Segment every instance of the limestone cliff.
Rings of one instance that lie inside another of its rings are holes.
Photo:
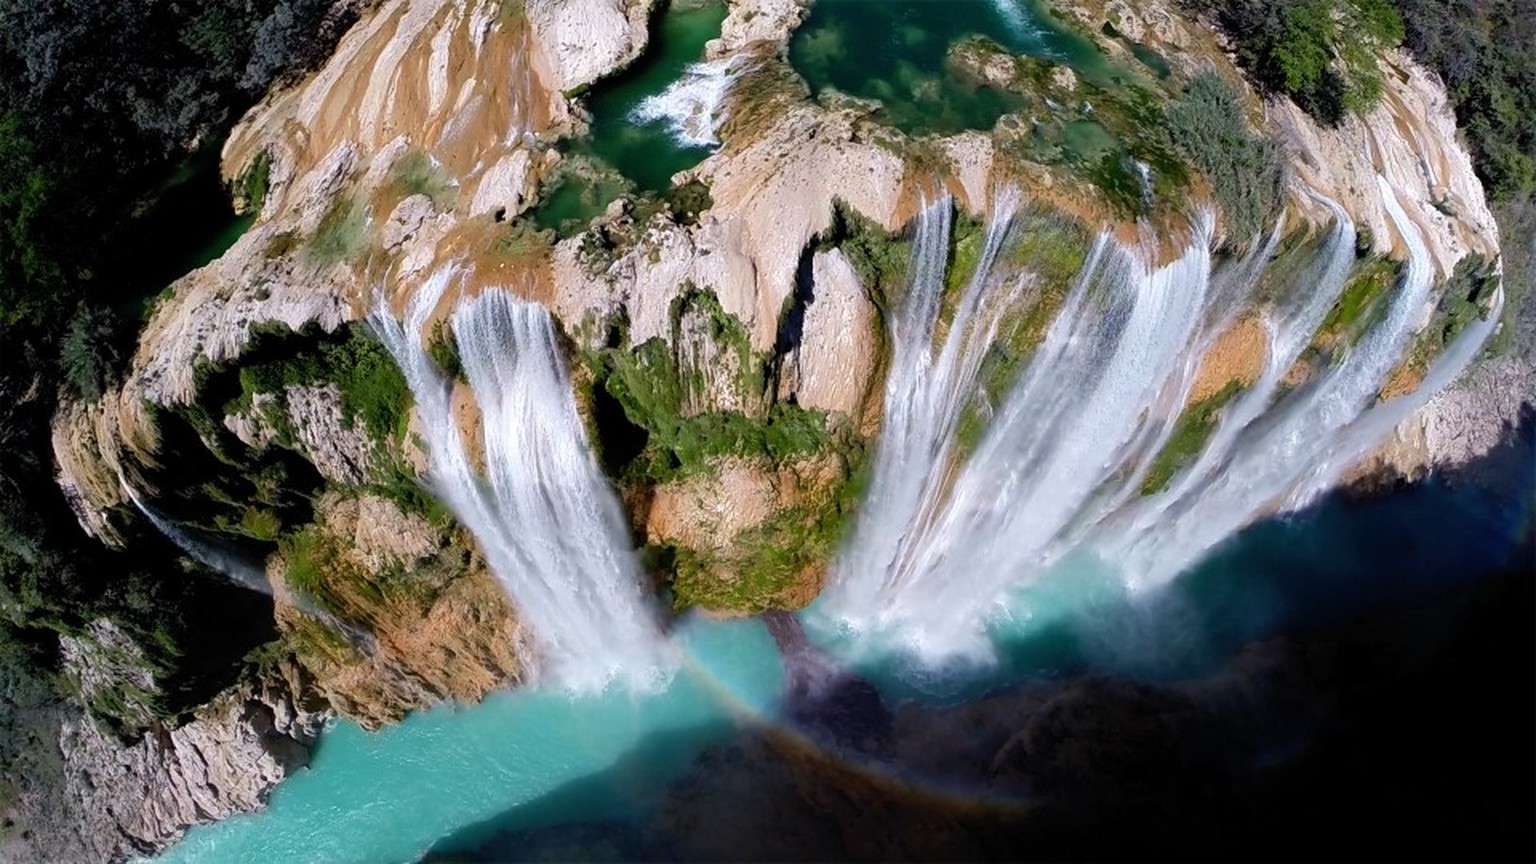
[[[286,660],[229,689],[202,708],[192,720],[178,727],[151,726],[137,742],[125,745],[84,717],[65,719],[59,739],[64,775],[62,785],[26,794],[18,805],[30,828],[28,853],[38,860],[118,861],[157,852],[181,837],[189,827],[262,807],[272,786],[308,763],[312,746],[331,712],[316,697],[304,669]]]

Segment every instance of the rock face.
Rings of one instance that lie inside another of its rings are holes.
[[[1440,274],[1448,277],[1462,258],[1473,252],[1491,260],[1499,254],[1499,233],[1467,151],[1458,140],[1455,117],[1442,84],[1430,73],[1403,53],[1395,52],[1384,61],[1385,91],[1380,105],[1366,116],[1350,116],[1336,129],[1323,130],[1289,99],[1270,102],[1269,118],[1278,134],[1292,149],[1292,168],[1300,182],[1340,202],[1360,227],[1369,231],[1374,251],[1385,253],[1404,249],[1385,212],[1377,177],[1382,178],[1423,234]]]
[[[767,350],[775,345],[780,312],[793,293],[802,255],[813,237],[831,228],[835,200],[889,227],[901,225],[899,206],[906,169],[898,155],[866,138],[857,128],[860,119],[855,112],[827,112],[804,104],[779,113],[771,104],[753,109],[776,116],[762,137],[748,137],[738,153],[730,145],[694,170],[693,175],[708,185],[714,204],[695,227],[679,226],[660,216],[638,229],[640,242],[615,260],[594,262],[582,254],[583,241],[576,237],[558,246],[553,261],[553,306],[565,322],[609,319],[620,308],[626,310],[634,345],[653,337],[670,337],[670,304],[685,284],[713,292],[726,312],[746,324],[753,350]],[[744,107],[736,112],[742,123],[755,121]]]
[[[72,682],[85,706],[95,706],[110,698],[122,706],[116,713],[126,722],[145,727],[153,722],[155,715],[154,707],[149,701],[159,694],[160,688],[148,666],[143,649],[114,622],[108,619],[99,619],[90,623],[81,635],[60,637],[60,661],[64,673]]]
[[[282,393],[259,393],[254,395],[248,409],[242,413],[225,417],[224,425],[252,450],[263,451],[277,441],[278,433],[268,422],[272,412],[280,412],[283,424],[294,436],[293,444],[325,479],[348,485],[363,485],[371,475],[371,469],[383,456],[374,453],[375,445],[358,424],[349,424],[343,412],[341,391],[334,383],[327,383],[287,386]]]
[[[308,763],[312,745],[330,714],[322,701],[317,700],[302,669],[288,661],[254,680],[239,684],[204,707],[194,719],[177,728],[154,727],[135,744],[125,745],[81,717],[64,722],[59,743],[64,765],[65,782],[46,796],[21,801],[31,828],[32,851],[39,860],[117,861],[157,852],[181,837],[189,827],[262,808],[271,787]]]
[[[785,44],[795,27],[802,21],[810,6],[809,0],[739,0],[731,3],[719,38],[710,42],[706,49],[706,55],[711,60],[735,54],[751,49],[776,48]]]
[[[527,0],[526,9],[530,23],[537,34],[553,75],[552,83],[557,90],[566,91],[592,82],[614,69],[628,64],[645,47],[647,20],[652,2],[627,2],[623,0]]]
[[[303,562],[275,556],[270,566],[278,624],[289,642],[300,647],[299,658],[314,676],[313,687],[338,712],[370,728],[398,720],[409,710],[451,700],[476,702],[492,689],[522,682],[531,647],[497,581],[470,549],[471,541],[461,530],[440,528],[376,495],[345,497],[332,494],[317,502],[318,522],[306,531]],[[302,584],[292,578],[293,567],[310,568]],[[323,592],[323,604],[309,592]]]
[[[866,296],[856,274],[841,250],[816,253],[812,262],[812,286],[797,342],[785,361],[781,388],[801,406],[858,417],[868,396],[876,362],[878,320],[873,305]]]

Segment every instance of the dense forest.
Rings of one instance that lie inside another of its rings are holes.
[[[136,638],[169,686],[152,707],[169,717],[187,708],[229,677],[229,659],[199,642],[214,637],[200,610],[213,608],[235,617],[254,601],[218,583],[177,572],[177,556],[152,537],[128,554],[112,552],[84,535],[53,480],[48,423],[62,393],[94,398],[119,370],[135,339],[136,315],[124,313],[130,259],[156,251],[142,248],[144,214],[189,171],[208,170],[230,125],[274,83],[315,66],[356,16],[355,4],[316,0],[0,0],[0,382],[0,737],[0,773],[14,778],[38,767],[11,764],[32,726],[44,723],[65,690],[53,676],[59,634],[75,633],[92,620],[107,617]],[[105,704],[90,707],[110,722],[120,706]]]

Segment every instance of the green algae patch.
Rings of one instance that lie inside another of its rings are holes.
[[[1154,459],[1140,487],[1140,495],[1152,495],[1165,490],[1175,475],[1197,458],[1214,432],[1222,409],[1244,389],[1245,385],[1234,380],[1214,394],[1186,409],[1179,417],[1167,442]]]
[[[1321,334],[1333,339],[1343,339],[1351,345],[1359,341],[1385,307],[1385,298],[1397,284],[1401,274],[1401,264],[1383,257],[1374,257],[1358,265],[1321,327]]]

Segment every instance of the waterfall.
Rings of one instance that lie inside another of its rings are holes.
[[[233,583],[252,591],[271,596],[272,590],[265,573],[261,568],[237,556],[195,537],[190,533],[164,517],[143,501],[135,489],[120,475],[120,486],[130,501],[155,527],[163,535],[196,561],[224,576]]]
[[[1286,379],[1343,291],[1354,263],[1355,229],[1336,202],[1322,201],[1334,217],[1313,258],[1295,272],[1267,273],[1279,226],[1243,260],[1214,268],[1211,219],[1202,215],[1182,256],[1160,267],[1105,234],[1096,239],[1075,285],[969,458],[961,460],[954,442],[957,418],[975,391],[979,362],[996,335],[1003,310],[1027,294],[1031,276],[996,266],[1018,203],[1016,193],[999,193],[977,272],[961,294],[954,322],[935,348],[952,204],[946,198],[924,209],[917,219],[910,286],[890,322],[893,354],[885,389],[885,426],[875,458],[871,489],[818,611],[864,638],[891,642],[931,663],[990,654],[984,628],[1013,590],[1040,575],[1068,552],[1084,549],[1116,570],[1133,590],[1164,585],[1254,518],[1299,504],[1330,485],[1471,360],[1494,326],[1494,315],[1469,327],[1436,363],[1413,396],[1373,404],[1429,311],[1434,271],[1422,237],[1382,179],[1386,211],[1408,246],[1408,265],[1383,319],[1312,383],[1282,394]],[[1220,411],[1202,451],[1157,494],[1140,495],[1141,482],[1189,399],[1200,360],[1218,337],[1245,314],[1258,317],[1268,338],[1264,364],[1253,384]]]
[[[720,60],[691,64],[681,77],[662,92],[641,101],[632,111],[631,120],[636,123],[663,122],[668,126],[677,142],[688,147],[705,148],[719,146],[717,131],[726,118],[726,98],[732,85],[744,69],[740,58],[731,57]]]
[[[1334,479],[1381,439],[1377,436],[1364,446],[1346,446],[1350,426],[1367,410],[1402,357],[1423,318],[1433,288],[1433,265],[1421,235],[1402,209],[1384,178],[1379,182],[1386,211],[1409,249],[1407,268],[1383,319],[1317,381],[1291,392],[1263,413],[1251,418],[1243,428],[1228,432],[1221,441],[1227,450],[1206,477],[1194,485],[1181,484],[1182,495],[1159,518],[1107,539],[1108,556],[1119,563],[1131,584],[1140,588],[1162,586],[1201,558],[1212,547],[1263,513],[1283,508],[1291,495],[1303,488],[1316,488],[1320,478]],[[1315,310],[1296,315],[1301,324],[1310,324]]]
[[[403,324],[382,301],[370,320],[403,373],[414,396],[429,457],[429,485],[476,537],[490,566],[532,632],[541,657],[540,672],[573,689],[594,690],[619,677],[636,686],[649,686],[668,663],[643,587],[643,575],[631,548],[620,506],[588,449],[550,316],[543,307],[494,289],[460,302],[450,319],[465,371],[481,410],[485,476],[476,471],[451,399],[451,388],[421,342],[424,328],[460,271],[451,265],[436,271],[410,300]]]

